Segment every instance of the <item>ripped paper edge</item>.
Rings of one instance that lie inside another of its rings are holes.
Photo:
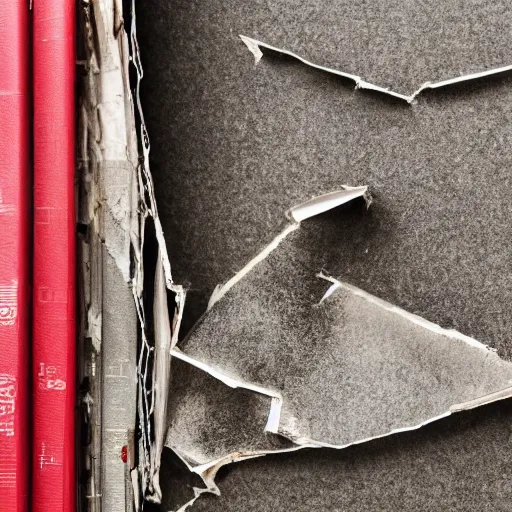
[[[419,87],[416,91],[408,95],[396,92],[388,88],[377,85],[366,81],[359,76],[331,68],[315,64],[304,58],[288,50],[276,47],[246,36],[240,35],[241,39],[254,56],[256,66],[263,56],[261,48],[283,54],[295,59],[312,68],[351,80],[355,83],[355,89],[369,90],[385,94],[411,104],[422,92],[429,89],[433,90],[442,88],[459,83],[467,81],[472,81],[510,71],[512,71],[512,65],[510,65],[460,76],[449,79],[436,82],[426,82]]]

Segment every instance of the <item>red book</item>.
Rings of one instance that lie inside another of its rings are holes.
[[[75,381],[75,254],[74,157],[75,23],[75,0],[33,0],[34,145],[34,260],[33,337],[34,393],[32,511],[37,512],[66,512],[75,510],[74,431]]]
[[[28,427],[28,406],[30,395],[28,384],[30,365],[28,337],[31,305],[29,290],[30,256],[30,196],[31,188],[30,155],[30,111],[29,68],[29,5],[27,1],[15,0],[1,0],[0,5],[0,237],[0,512],[15,512],[28,511],[28,478],[30,473],[29,452],[30,433]]]

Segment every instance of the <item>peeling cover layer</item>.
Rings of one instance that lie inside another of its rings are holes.
[[[278,435],[283,401],[282,394],[277,390],[244,381],[232,375],[228,369],[215,367],[204,361],[186,354],[174,346],[170,352],[174,358],[180,360],[177,375],[172,376],[169,395],[172,399],[169,406],[166,444],[180,457],[190,470],[201,476],[206,486],[202,489],[194,489],[195,497],[179,510],[184,510],[205,492],[220,494],[215,482],[215,475],[223,465],[267,454],[293,451],[301,448],[290,440]],[[300,221],[337,207],[358,198],[364,198],[367,208],[371,203],[371,197],[366,186],[352,187],[343,185],[341,189],[312,198],[289,209],[286,214],[290,222],[279,235],[225,284],[216,288],[209,301],[208,310],[214,307],[218,301],[225,302],[224,296],[234,289],[257,269],[265,265],[266,259],[274,252],[280,250],[280,246],[300,228]],[[229,388],[237,389],[236,393],[230,392]],[[260,362],[252,361],[258,368]],[[186,378],[192,373],[192,381]],[[204,321],[210,317],[206,313]],[[187,369],[183,362],[191,366]]]
[[[414,429],[451,414],[512,396],[512,363],[503,361],[485,345],[455,331],[448,330],[385,302],[357,288],[309,268],[303,257],[305,240],[299,236],[300,230],[285,230],[286,235],[260,258],[237,279],[233,279],[196,328],[185,340],[181,351],[174,349],[173,355],[211,375],[229,386],[243,388],[265,398],[257,407],[246,407],[256,419],[266,405],[272,416],[271,396],[279,397],[281,404],[276,432],[292,443],[275,446],[267,425],[255,432],[236,411],[242,395],[224,391],[210,394],[212,387],[196,376],[193,385],[173,382],[171,393],[174,398],[170,411],[167,444],[196,472],[202,476],[210,492],[219,493],[212,479],[220,465],[244,458],[307,447],[342,448],[392,434]],[[198,419],[205,417],[211,419],[206,424]]]
[[[0,501],[0,509],[11,512],[23,512],[28,510],[29,493],[28,486],[30,470],[29,453],[29,436],[27,412],[30,394],[28,387],[29,357],[28,337],[30,304],[29,289],[30,191],[31,187],[29,138],[30,134],[29,91],[29,13],[26,3],[15,0],[4,0],[0,8],[0,217],[0,231],[2,238],[0,245]]]
[[[512,71],[512,65],[505,66],[484,71],[461,76],[437,82],[427,82],[423,84],[416,90],[408,95],[392,91],[391,89],[367,82],[359,76],[319,65],[313,63],[294,53],[287,50],[278,48],[260,41],[241,35],[239,36],[254,56],[256,65],[260,61],[263,56],[262,50],[280,53],[297,60],[308,66],[327,73],[333,74],[350,81],[354,83],[356,89],[368,90],[383,94],[411,103],[424,91],[429,89],[434,90],[450,86],[462,82],[469,81],[473,81],[488,77],[506,74]]]
[[[265,432],[271,399],[264,394],[241,388],[234,390],[222,381],[203,370],[177,358],[173,363],[173,374],[170,386],[173,399],[169,403],[169,420],[166,443],[186,464],[191,471],[201,474],[217,462],[234,454],[238,456],[284,450],[294,447],[293,443],[286,439],[271,433]]]
[[[398,431],[416,428],[427,422],[450,413],[451,407],[510,387],[512,364],[502,360],[485,346],[461,334],[443,329],[381,301],[357,289],[337,281],[325,299],[318,295],[319,283],[315,273],[299,264],[299,247],[293,245],[295,232],[226,294],[211,310],[183,347],[186,354],[240,382],[258,386],[279,393],[282,397],[281,417],[277,431],[298,444],[341,447]]]
[[[36,512],[51,511],[70,511],[75,509],[74,436],[75,393],[75,272],[74,144],[75,110],[74,96],[75,82],[75,3],[68,0],[37,0],[33,9],[34,69],[34,242],[33,376],[34,393],[32,510]]]

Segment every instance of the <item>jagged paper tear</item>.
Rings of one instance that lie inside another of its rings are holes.
[[[251,457],[308,447],[342,448],[392,434],[415,429],[451,414],[512,396],[512,364],[501,360],[495,352],[476,340],[452,330],[448,330],[385,302],[353,286],[311,269],[301,263],[304,241],[296,224],[292,224],[232,279],[215,293],[209,310],[196,328],[172,355],[206,372],[185,389],[174,381],[171,387],[173,403],[168,419],[167,445],[176,451],[192,471],[201,474],[209,492],[219,493],[213,479],[218,468],[227,463]],[[236,412],[241,399],[238,390],[227,393],[212,392],[212,385],[204,382],[212,377],[231,387],[261,396],[257,406],[248,407],[260,428],[255,432],[247,426],[247,414],[241,417]],[[262,421],[263,411],[272,411],[271,399],[273,395],[281,400],[278,426],[268,431],[268,416]],[[316,198],[289,212],[307,212],[307,206],[318,204]],[[276,434],[290,444],[276,446]],[[327,201],[340,196],[335,193],[324,196]],[[367,188],[361,187],[357,196],[363,196]]]
[[[366,81],[359,76],[319,65],[315,64],[296,54],[287,50],[279,48],[273,46],[240,34],[242,40],[254,56],[256,65],[261,60],[264,54],[261,49],[282,54],[297,60],[308,66],[321,71],[336,75],[354,82],[356,89],[360,89],[373,91],[387,95],[405,101],[410,104],[425,90],[435,90],[468,81],[473,81],[488,77],[504,74],[512,71],[512,65],[510,65],[461,76],[437,82],[427,82],[423,84],[415,91],[409,95],[396,92],[389,89]]]
[[[239,281],[253,269],[256,265],[264,260],[272,251],[276,249],[285,238],[299,227],[301,221],[342,205],[352,200],[360,197],[364,197],[368,206],[370,205],[371,199],[366,186],[352,187],[346,185],[342,185],[341,189],[312,198],[291,208],[286,212],[286,216],[291,222],[282,232],[273,239],[271,243],[267,246],[234,276],[226,284],[217,286],[209,300],[208,311],[219,300]]]

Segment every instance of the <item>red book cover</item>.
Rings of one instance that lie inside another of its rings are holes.
[[[34,164],[34,225],[33,374],[34,396],[32,510],[36,512],[67,512],[75,509],[74,440],[75,372],[75,238],[74,171],[75,11],[75,0],[33,0]]]
[[[30,296],[29,292],[31,215],[30,200],[31,183],[30,154],[29,26],[29,5],[27,1],[15,0],[1,0],[0,5],[0,237],[0,512],[13,512],[28,511],[28,479],[30,471],[29,452],[30,434],[27,421],[30,392],[28,385],[30,366],[28,337],[29,333]]]

